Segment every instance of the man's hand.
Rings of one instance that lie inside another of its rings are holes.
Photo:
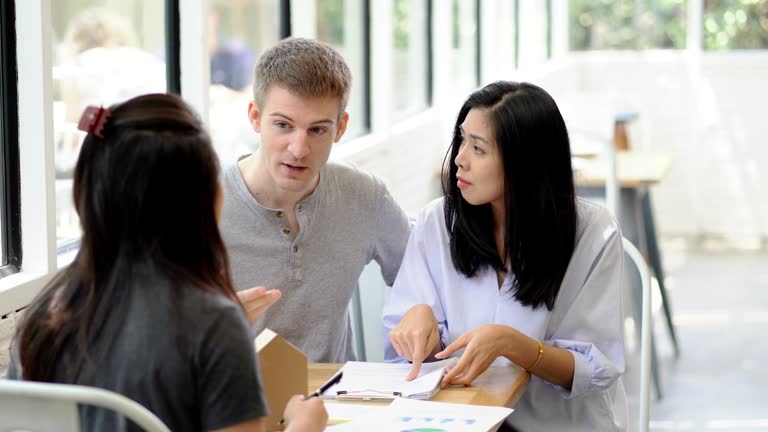
[[[264,287],[257,287],[238,292],[237,295],[245,310],[247,318],[250,324],[253,324],[265,311],[279,300],[281,296],[281,292],[276,289],[272,290],[268,290]]]
[[[398,354],[413,362],[413,367],[406,380],[410,381],[417,377],[423,361],[432,354],[440,339],[437,321],[431,308],[424,304],[418,304],[409,309],[398,324],[389,334],[389,338]]]

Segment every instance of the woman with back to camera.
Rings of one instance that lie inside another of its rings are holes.
[[[88,109],[79,124],[87,133],[74,173],[74,200],[83,232],[79,250],[72,264],[63,269],[28,307],[16,335],[8,378],[99,387],[123,394],[150,409],[173,431],[264,431],[267,408],[260,381],[257,360],[245,315],[232,287],[228,271],[228,259],[216,224],[221,202],[218,161],[207,133],[193,111],[176,95],[156,94],[137,97],[107,109]],[[296,397],[290,401],[285,413],[289,431],[319,431],[325,428],[326,413],[319,398],[305,402]],[[80,409],[84,431],[139,430],[106,410],[89,407]]]
[[[527,83],[495,82],[471,94],[459,112],[443,175],[444,196],[422,209],[411,235],[401,267],[384,310],[384,326],[389,335],[384,354],[388,361],[413,361],[413,367],[408,379],[416,377],[423,361],[446,358],[463,349],[457,364],[444,376],[444,383],[468,385],[491,365],[504,366],[516,364],[531,373],[531,382],[506,424],[522,431],[582,430],[611,431],[626,429],[626,401],[621,377],[624,367],[624,351],[621,290],[623,263],[622,237],[616,222],[606,209],[575,197],[569,141],[565,123],[552,97],[539,87]]]

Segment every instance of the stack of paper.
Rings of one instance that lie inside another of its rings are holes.
[[[340,404],[325,404],[332,418],[341,419],[336,422],[330,422],[326,430],[332,432],[370,431],[375,432],[411,432],[419,431],[442,432],[478,432],[495,431],[505,419],[514,410],[503,407],[494,407],[412,400],[399,398],[387,407],[362,407],[352,413]]]
[[[323,397],[341,400],[391,400],[399,397],[424,400],[432,398],[440,389],[440,383],[446,367],[453,365],[457,359],[453,358],[437,362],[423,364],[418,377],[410,382],[405,380],[413,365],[408,364],[373,363],[361,362],[347,362],[342,369],[343,376],[340,382],[327,390]]]

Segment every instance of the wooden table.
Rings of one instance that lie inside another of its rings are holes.
[[[621,151],[616,153],[617,173],[617,178],[621,187],[628,188],[634,188],[654,185],[661,181],[668,173],[672,164],[672,157],[669,153],[655,152]],[[601,157],[581,158],[574,160],[575,179],[577,186],[605,186],[608,173],[608,161]]]
[[[506,367],[491,367],[474,381],[473,386],[467,387],[441,389],[432,400],[436,401],[477,405],[513,407],[521,397],[527,387],[530,378],[528,373],[516,366]],[[308,382],[308,394],[312,393],[335,374],[344,365],[340,364],[326,364],[314,363],[309,365]]]

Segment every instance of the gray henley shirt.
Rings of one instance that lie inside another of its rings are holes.
[[[372,260],[379,262],[385,282],[391,286],[398,272],[410,232],[407,216],[390,195],[382,181],[374,176],[342,163],[329,162],[321,171],[319,182],[314,192],[296,206],[296,214],[300,229],[298,235],[292,234],[284,209],[271,209],[260,205],[248,190],[236,163],[227,167],[223,174],[224,202],[220,223],[221,233],[228,249],[232,278],[237,291],[259,286],[281,290],[283,297],[254,324],[255,335],[267,327],[285,338],[306,354],[310,362],[343,362],[354,359],[348,307],[363,268]]]

